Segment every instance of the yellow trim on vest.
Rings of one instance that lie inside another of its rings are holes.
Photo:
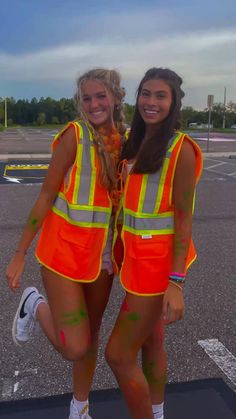
[[[77,204],[69,203],[63,192],[59,192],[58,195],[58,196],[66,202],[69,208],[74,209],[84,210],[91,211],[91,207],[89,205]],[[111,208],[98,206],[93,206],[92,210],[100,212],[105,212],[109,214],[111,213]],[[164,213],[167,214],[169,213]]]
[[[169,158],[165,158],[163,166],[161,173],[160,181],[158,191],[155,205],[154,209],[154,213],[158,213],[162,201],[165,182],[166,176],[169,165],[170,160]]]
[[[169,196],[169,204],[171,207],[172,203],[173,187],[173,182],[175,174],[176,167],[179,155],[181,150],[182,144],[184,137],[183,137],[181,141],[181,143],[178,149],[174,163],[170,185]],[[177,144],[176,142],[175,146]]]
[[[72,198],[72,202],[75,203],[77,202],[78,198],[78,194],[81,178],[81,177],[76,175],[75,178],[73,194]],[[83,148],[83,144],[79,143],[77,146],[77,148],[76,163],[77,167],[81,167],[82,163]]]
[[[108,227],[107,223],[101,223],[91,222],[93,223],[85,222],[75,221],[68,217],[69,216],[56,208],[54,207],[53,206],[52,211],[59,216],[67,221],[70,225],[74,225],[82,227],[95,228],[102,228],[106,230],[108,229]]]
[[[157,213],[149,213],[145,214],[141,212],[139,213],[135,211],[128,209],[124,209],[124,214],[128,214],[132,216],[134,216],[138,218],[144,218],[144,214],[145,216],[145,218],[157,218],[157,216],[161,218],[168,217],[170,217],[174,215],[173,211],[169,211],[161,213],[155,214]]]
[[[165,291],[160,293],[154,293],[144,294],[132,291],[125,287],[123,283],[122,284],[121,274],[120,276],[120,281],[121,285],[123,288],[124,289],[129,293],[135,295],[146,297],[157,296],[162,295],[166,292]]]
[[[60,273],[60,272],[53,269],[49,266],[40,260],[40,259],[36,253],[35,256],[39,263],[46,268],[51,271],[55,273],[60,277],[63,279],[64,278],[65,278],[71,281],[76,282],[88,283],[95,282],[98,278],[100,274],[100,270],[99,269],[99,273],[95,278],[87,280],[79,279],[75,279]]]
[[[137,213],[142,212],[146,190],[148,179],[148,174],[144,174],[142,178],[142,183],[140,192],[139,197],[139,201]]]
[[[142,235],[151,235],[156,236],[170,234],[174,234],[174,228],[158,230],[141,230],[137,229],[127,226],[124,225],[123,228],[124,231],[127,231],[137,236]]]
[[[95,150],[93,146],[91,146],[90,147],[91,165],[92,165],[91,182],[90,186],[89,201],[89,205],[93,205],[94,201],[95,190],[96,180],[96,175],[95,158]]]

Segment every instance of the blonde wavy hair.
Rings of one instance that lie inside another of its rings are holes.
[[[125,132],[123,105],[123,99],[125,95],[125,90],[121,85],[121,78],[119,74],[116,70],[110,70],[101,68],[97,68],[89,71],[80,76],[77,80],[77,87],[74,99],[79,118],[84,121],[85,121],[92,133],[98,154],[99,161],[100,165],[99,178],[101,185],[106,187],[111,192],[116,186],[116,167],[109,153],[105,149],[101,135],[90,122],[82,108],[81,103],[81,86],[88,81],[97,81],[105,86],[107,89],[114,97],[118,103],[114,106],[113,117],[114,124],[121,135],[123,136]]]

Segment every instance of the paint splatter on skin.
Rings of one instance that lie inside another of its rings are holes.
[[[159,377],[155,377],[155,362],[153,361],[154,362],[150,362],[144,365],[143,365],[142,369],[146,379],[148,383],[153,385],[157,387],[163,386],[166,384],[167,380],[166,374],[163,375],[165,376]]]
[[[124,301],[121,308],[121,311],[128,312],[129,312],[129,310],[128,306],[127,301]]]
[[[134,321],[140,320],[139,319],[140,317],[138,313],[134,312],[129,314],[128,315],[128,319]]]
[[[136,381],[132,380],[130,380],[129,383],[130,387],[134,390],[137,390],[140,386]]]
[[[27,221],[30,226],[36,228],[38,228],[39,219],[32,214],[30,214]]]
[[[63,346],[64,346],[65,348],[66,344],[65,334],[63,330],[61,330],[60,333],[60,338]]]
[[[81,321],[85,319],[87,317],[87,313],[82,309],[76,309],[76,310],[69,312],[63,313],[62,318],[63,316],[63,324],[68,325],[75,326],[81,323]]]

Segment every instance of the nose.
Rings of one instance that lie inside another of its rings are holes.
[[[149,97],[148,95],[147,102],[150,106],[155,106],[156,104],[156,99],[154,95],[150,95]]]
[[[93,108],[97,108],[98,106],[98,99],[96,97],[92,97],[90,103],[91,107]]]

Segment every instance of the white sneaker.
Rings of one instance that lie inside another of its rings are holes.
[[[15,343],[20,346],[28,341],[31,336],[33,335],[37,328],[38,323],[36,319],[35,313],[35,309],[40,300],[45,302],[45,298],[41,295],[35,287],[27,287],[24,291],[21,298],[16,314],[14,318],[12,329],[12,336]]]
[[[92,419],[91,416],[89,416],[88,412],[89,408],[89,404],[86,405],[84,409],[80,412],[78,410],[75,404],[73,399],[72,398],[70,405],[70,414],[69,419]]]

